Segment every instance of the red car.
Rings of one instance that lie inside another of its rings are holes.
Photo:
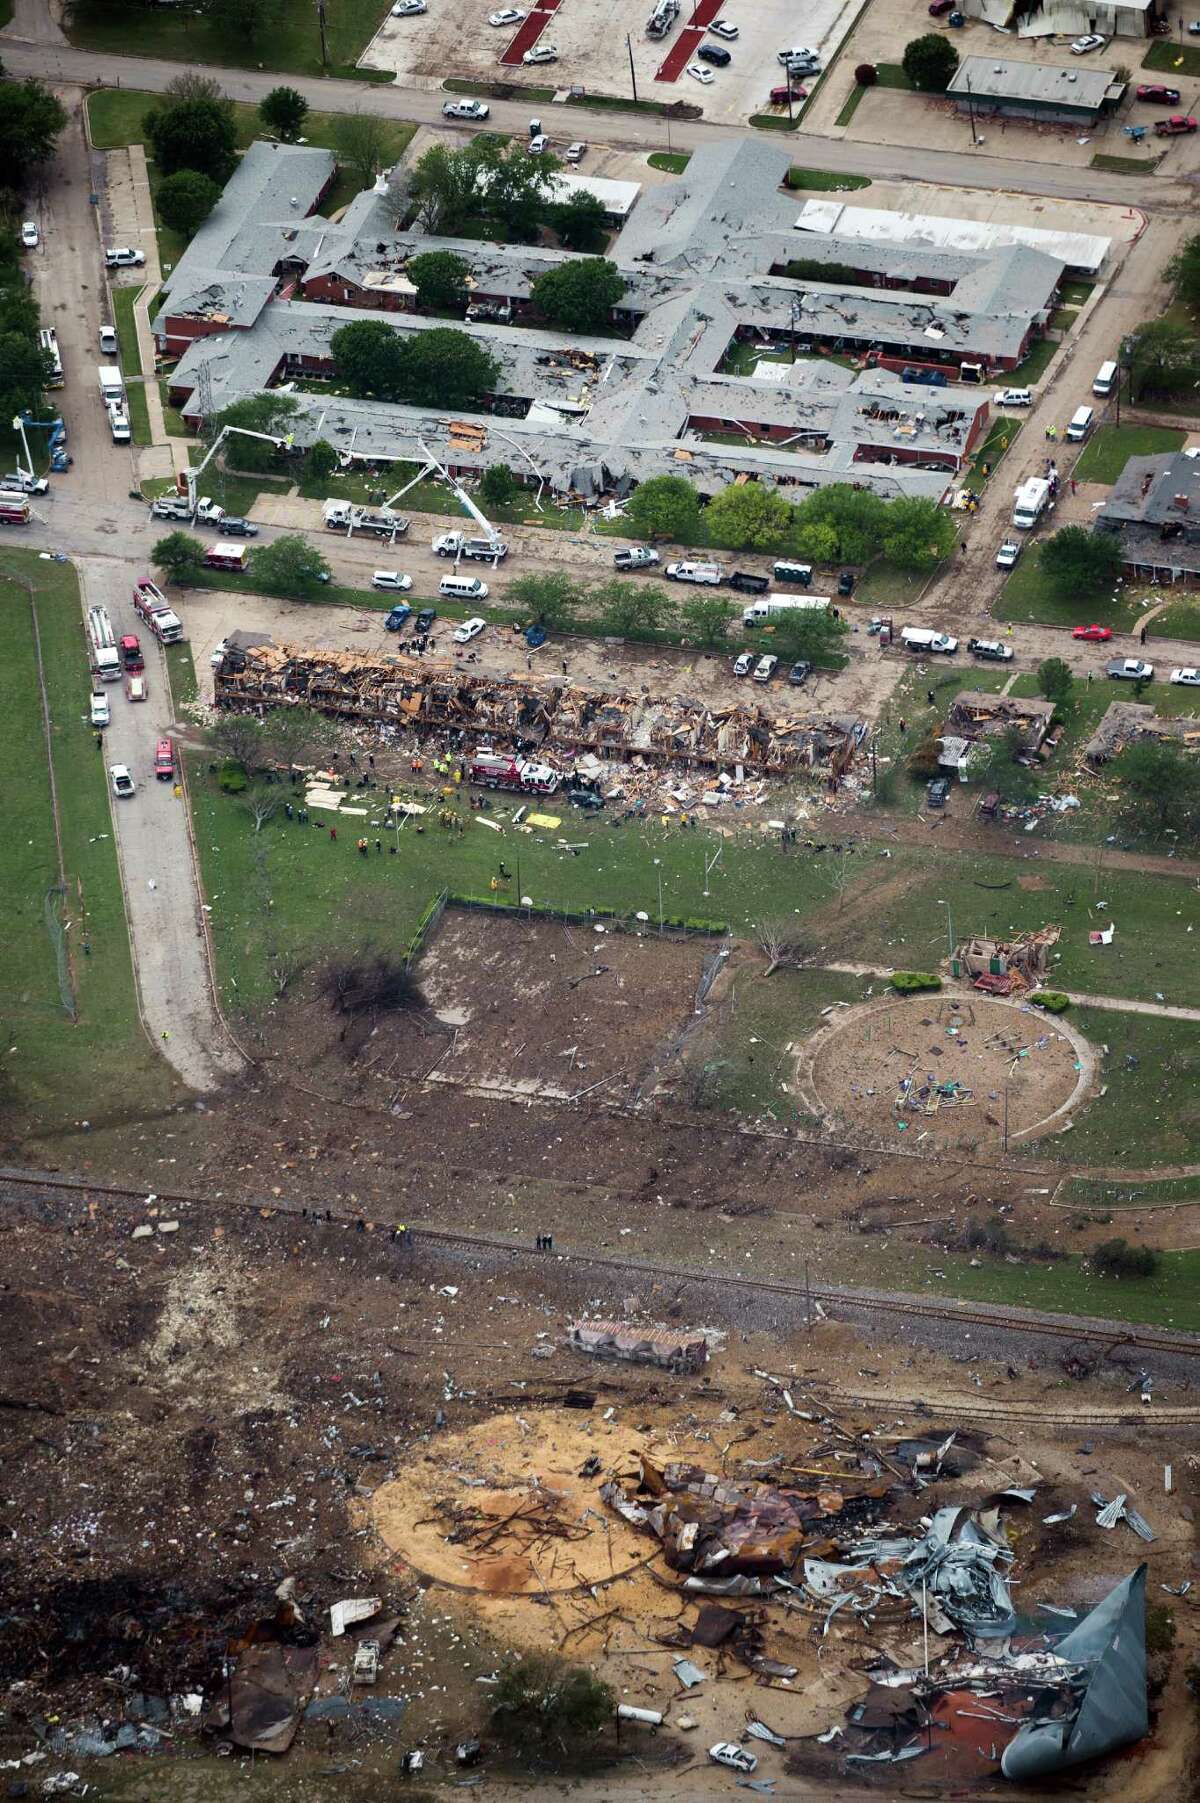
[[[788,105],[789,90],[785,85],[770,89],[770,105]],[[808,90],[802,86],[793,86],[791,90],[792,102],[808,98]]]
[[[157,780],[174,780],[174,763],[172,742],[167,738],[157,741],[154,767]]]
[[[1194,133],[1198,130],[1198,120],[1193,116],[1173,115],[1168,118],[1154,121],[1154,130],[1157,136],[1165,136],[1184,135]]]
[[[931,0],[928,9],[929,15],[936,18],[942,17],[954,9],[957,0]]]
[[[1178,105],[1180,101],[1180,90],[1160,84],[1140,84],[1136,90],[1136,97],[1139,101],[1173,105]]]
[[[1112,638],[1112,630],[1104,625],[1093,624],[1085,626],[1079,626],[1073,629],[1073,639],[1095,642],[1106,642]]]

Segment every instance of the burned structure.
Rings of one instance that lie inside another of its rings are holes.
[[[785,774],[821,766],[835,779],[846,772],[867,731],[863,721],[840,717],[772,717],[737,700],[721,707],[685,698],[588,690],[566,681],[468,674],[450,663],[400,656],[372,659],[354,653],[295,649],[284,646],[233,644],[214,673],[215,705],[238,711],[304,705],[346,722],[458,735],[460,745],[487,743],[538,749],[539,755],[590,753],[607,759],[639,758],[651,764],[730,769],[740,765],[761,774]]]

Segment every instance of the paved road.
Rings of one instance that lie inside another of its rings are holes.
[[[75,462],[71,472],[53,479],[51,496],[35,503],[46,524],[31,529],[32,540],[71,551],[79,571],[84,605],[107,605],[117,633],[138,630],[146,652],[150,699],[146,705],[129,705],[120,683],[107,685],[113,721],[106,735],[105,763],[128,763],[139,786],[133,801],[113,805],[115,833],[125,881],[126,905],[144,1017],[152,1036],[183,1079],[197,1089],[210,1089],[241,1062],[227,1042],[211,999],[185,808],[153,775],[154,746],[172,724],[162,652],[133,616],[132,581],[148,567],[141,550],[150,537],[145,507],[128,500],[134,477],[131,450],[113,444],[97,389],[98,331],[102,319],[111,320],[96,215],[88,197],[95,186],[78,97],[67,96],[72,118],[42,184],[37,209],[43,242],[33,259],[33,279],[44,319],[57,328],[66,386],[56,398],[65,410]]]
[[[914,147],[876,146],[800,132],[787,140],[806,163],[889,180],[910,179],[975,188],[998,188],[1051,197],[1184,210],[1195,205],[1195,188],[1185,173],[1153,178],[1153,185],[1091,169],[1057,168],[1053,165],[978,154],[967,160],[956,154]],[[157,59],[115,55],[22,41],[13,28],[1,36],[5,66],[16,76],[35,74],[52,81],[163,91],[187,66]],[[443,91],[332,79],[316,80],[292,76],[287,79],[317,108],[333,111],[360,111],[400,120],[442,124]],[[666,149],[668,128],[660,116],[605,111],[591,116],[594,132],[602,128],[605,142],[619,148]],[[275,73],[204,67],[232,99],[257,103],[280,79]],[[670,140],[673,149],[689,151],[706,142],[726,138],[739,128],[702,121],[671,121]],[[498,130],[524,132],[529,119],[529,103],[491,102],[491,124]],[[588,111],[575,108],[580,130],[587,130]]]

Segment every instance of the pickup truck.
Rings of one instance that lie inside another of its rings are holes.
[[[1113,680],[1145,681],[1152,680],[1154,673],[1154,665],[1133,657],[1110,662],[1106,667],[1106,675]]]
[[[1165,119],[1155,120],[1154,125],[1155,134],[1161,136],[1171,136],[1195,133],[1199,127],[1195,116],[1173,115]]]
[[[614,554],[614,567],[619,570],[629,570],[656,566],[660,560],[659,552],[649,547],[636,546],[617,550]]]

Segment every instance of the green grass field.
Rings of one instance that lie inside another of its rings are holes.
[[[770,1116],[787,1122],[804,1118],[796,1107],[793,1081],[794,1059],[789,1047],[802,1041],[818,1027],[822,1010],[839,1001],[858,1003],[869,986],[869,980],[832,972],[782,968],[765,981],[757,971],[740,976],[715,1037],[696,1048],[710,1074],[715,1105],[751,1117]]]
[[[126,377],[143,374],[143,368],[134,319],[134,305],[142,290],[137,286],[115,286],[112,290],[113,321],[119,340],[121,365]]]
[[[147,401],[144,382],[133,381],[126,384],[127,402],[132,441],[137,446],[149,445],[152,441]]]
[[[1136,585],[1109,587],[1099,595],[1063,597],[1043,575],[1038,554],[1039,538],[1013,534],[1022,538],[1024,548],[1022,556],[1000,591],[991,611],[998,620],[1036,622],[1050,625],[1071,626],[1093,623],[1108,625],[1115,631],[1128,633],[1145,611],[1147,590]],[[1097,668],[1102,664],[1103,646],[1097,646]]]
[[[240,34],[226,30],[189,7],[113,9],[96,0],[73,9],[68,25],[70,41],[81,48],[167,59],[186,64],[207,63],[234,68],[260,68],[265,64],[283,74],[319,76],[323,73],[361,80],[381,79],[373,72],[352,67],[388,10],[379,0],[345,0],[327,10],[328,68],[322,69],[320,39],[316,9],[291,1],[271,31],[269,41],[253,43]]]
[[[1102,1073],[1107,1093],[1081,1112],[1071,1133],[1039,1142],[1037,1155],[1060,1158],[1073,1164],[1139,1168],[1200,1162],[1200,1036],[1195,1023],[1074,1006],[1067,1017],[1096,1046],[1109,1046]],[[1107,994],[1106,970],[1122,936],[1118,919],[1118,935],[1112,947],[1091,949],[1093,975],[1079,988]],[[1174,986],[1165,962],[1160,977],[1170,1000]],[[1136,1134],[1131,1136],[1130,1123],[1136,1121]],[[1193,1180],[1193,1188],[1200,1192],[1200,1180]]]
[[[89,678],[76,576],[72,567],[8,548],[0,551],[0,587],[7,622],[5,659],[0,660],[0,743],[10,781],[6,856],[0,863],[6,951],[0,993],[6,1024],[4,1075],[12,1089],[11,1114],[27,1130],[49,1132],[86,1114],[94,1122],[166,1106],[176,1093],[170,1074],[149,1045],[140,1027],[106,785],[106,767],[86,720]],[[67,894],[52,905],[62,921],[78,1015],[74,1022],[63,1007],[56,953],[48,923],[48,896],[57,879],[57,859],[28,581],[34,584],[62,837]]]
[[[1055,1198],[1058,1202],[1101,1212],[1126,1209],[1170,1209],[1200,1205],[1200,1177],[1175,1178],[1156,1181],[1116,1181],[1108,1179],[1075,1177],[1065,1181]]]
[[[1080,482],[1115,484],[1130,457],[1154,455],[1181,449],[1187,436],[1182,430],[1149,426],[1129,426],[1103,425],[1096,429],[1087,443],[1072,472]]]
[[[1191,43],[1182,44],[1170,38],[1156,38],[1143,58],[1141,66],[1146,69],[1157,71],[1177,78],[1181,76],[1200,76],[1200,50]]]

